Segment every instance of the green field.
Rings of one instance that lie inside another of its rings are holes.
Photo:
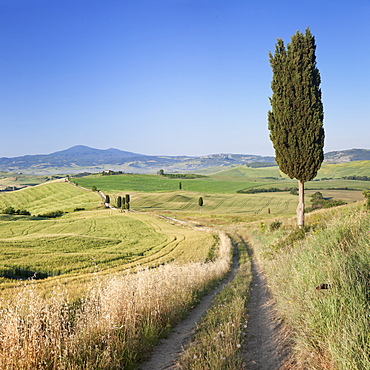
[[[222,178],[218,179],[217,176],[209,177],[198,179],[172,179],[161,176],[153,175],[135,175],[126,174],[122,175],[104,176],[96,175],[75,179],[80,186],[90,189],[94,186],[103,191],[109,193],[132,192],[148,192],[152,193],[159,192],[166,192],[179,190],[179,183],[181,182],[183,191],[204,192],[215,194],[235,193],[238,189],[262,186],[268,186],[271,181],[265,181],[261,180],[257,181],[249,181],[245,178],[227,180]]]
[[[204,178],[192,179],[173,179],[155,175],[136,175],[128,174],[107,176],[95,175],[76,179],[79,185],[89,188],[95,186],[111,196],[111,204],[116,204],[117,196],[129,193],[131,197],[131,208],[138,211],[174,212],[178,215],[185,217],[190,213],[201,212],[203,216],[207,214],[218,215],[253,215],[259,217],[286,215],[293,215],[297,206],[297,196],[289,194],[289,191],[251,194],[238,194],[237,190],[280,188],[293,188],[297,186],[297,181],[281,177],[278,167],[254,168],[243,166],[228,169],[208,175]],[[362,190],[370,187],[370,182],[337,179],[306,182],[306,206],[310,206],[310,195],[319,190],[325,198],[340,199],[346,202],[358,201],[363,199]],[[347,173],[357,174],[358,168],[364,168],[355,163],[352,172],[348,169],[349,165],[339,167],[338,173],[342,173],[339,168],[346,168]],[[204,206],[200,209],[198,205],[198,200],[201,195],[204,201]],[[324,164],[323,171],[328,166],[331,170],[331,175],[335,176],[333,166]],[[180,181],[182,186],[181,191],[179,187]],[[347,188],[352,190],[343,190]]]
[[[0,215],[0,274],[2,282],[34,276],[41,278],[63,275],[82,275],[94,272],[115,272],[138,267],[149,267],[175,260],[180,263],[204,261],[211,256],[217,242],[213,235],[196,229],[180,228],[158,217],[130,212],[123,213],[103,207],[100,195],[95,192],[85,190],[65,182],[53,182],[17,191],[0,194],[0,210],[10,206],[16,209],[28,209],[33,216],[8,215],[4,214]],[[58,210],[64,211],[64,216],[50,219],[37,217],[39,213],[43,213]],[[72,212],[77,207],[86,209],[84,211]]]
[[[79,186],[60,181],[50,182],[16,191],[0,193],[0,209],[11,207],[28,210],[33,216],[1,215],[0,220],[0,252],[2,256],[0,268],[4,277],[29,276],[37,272],[41,277],[71,274],[83,274],[95,271],[118,270],[132,267],[138,263],[146,267],[168,261],[200,261],[206,259],[215,242],[210,236],[203,233],[177,228],[149,213],[193,220],[198,219],[209,225],[220,222],[248,221],[295,215],[298,198],[287,191],[250,194],[239,194],[236,190],[256,188],[290,188],[296,186],[296,181],[281,177],[277,167],[259,168],[242,167],[228,169],[196,179],[173,179],[155,175],[134,175],[130,174],[107,176],[93,175],[75,179]],[[311,181],[306,184],[306,206],[310,206],[310,196],[319,189],[327,199],[339,199],[349,202],[363,200],[362,189],[368,188],[370,182],[336,179],[320,181]],[[116,204],[118,195],[130,194],[132,212],[128,213],[105,209],[99,194],[90,190],[94,186],[110,195],[112,206]],[[324,164],[322,170],[327,177],[333,175],[334,170],[339,175],[357,175],[367,167],[367,161],[349,165],[336,165]],[[63,217],[52,219],[40,218],[36,215],[62,210]],[[197,201],[201,195],[205,204],[200,208]],[[331,190],[339,188],[359,189],[355,190]],[[74,212],[77,207],[85,211]],[[192,248],[201,245],[205,248]],[[179,182],[183,185],[180,191]]]
[[[81,274],[110,269],[115,271],[129,268],[137,265],[146,266],[155,266],[159,263],[175,260],[179,262],[187,261],[204,261],[215,242],[211,236],[203,232],[176,228],[167,222],[144,215],[139,215],[101,210],[102,211],[88,211],[66,216],[59,219],[44,220],[31,217],[3,215],[0,218],[0,252],[1,256],[0,269],[0,275],[7,277],[31,277],[35,272],[41,277],[53,276],[65,274]],[[197,245],[201,241],[205,248],[195,249],[190,248],[192,244]]]
[[[26,209],[34,215],[42,214],[46,212],[61,210],[65,212],[73,211],[76,207],[90,209],[98,208],[101,204],[101,197],[96,193],[87,191],[63,182],[48,182],[37,186],[25,188],[18,191],[0,193],[0,210],[10,206],[16,209]]]
[[[179,190],[180,181],[182,185],[182,190],[193,192],[211,194],[232,194],[239,190],[244,190],[254,188],[266,188],[273,187],[282,188],[297,187],[297,181],[289,179],[279,171],[278,167],[252,168],[245,166],[231,168],[207,175],[207,177],[198,179],[179,179],[167,178],[163,176],[151,175],[138,175],[128,174],[108,176],[94,175],[73,179],[80,185],[90,189],[94,186],[103,191],[110,193],[135,192],[167,192]],[[341,177],[353,175],[364,176],[370,173],[370,161],[363,161],[359,162],[352,162],[344,164],[328,164],[324,163],[316,179],[305,184],[307,189],[319,189],[341,188],[346,187],[350,189],[362,190],[370,187],[370,181],[365,181],[343,180]]]
[[[264,213],[267,214],[269,209],[272,214],[289,214],[294,213],[297,205],[297,197],[286,193],[248,194],[208,194],[184,192],[174,192],[170,193],[160,193],[156,194],[140,193],[133,194],[131,203],[133,209],[138,210],[169,211],[194,212],[210,214],[260,214]],[[202,196],[204,203],[203,207],[199,208],[198,201],[199,196]]]

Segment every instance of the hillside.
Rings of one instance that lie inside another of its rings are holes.
[[[185,171],[193,171],[216,166],[225,166],[245,164],[253,162],[274,162],[274,158],[255,155],[231,154],[215,154],[197,157],[181,156],[151,156],[119,150],[111,148],[106,150],[95,149],[85,146],[80,145],[61,151],[44,155],[29,155],[11,158],[0,158],[0,171],[9,172],[19,172],[37,174],[74,173],[87,171],[88,172],[100,172],[106,169],[120,170],[125,172],[144,173],[154,173],[160,169],[164,169],[168,172]]]
[[[205,171],[212,168],[220,170],[225,167],[245,165],[261,167],[275,163],[274,157],[244,154],[213,154],[202,156],[167,156],[163,155],[153,156],[119,150],[112,148],[104,150],[78,145],[65,150],[43,155],[29,155],[10,158],[4,157],[0,159],[0,171],[33,174],[51,174],[89,172],[94,173],[109,169],[131,173],[155,173],[161,169],[167,172],[186,172]],[[362,149],[353,149],[349,150],[325,153],[325,162],[336,163],[343,163],[355,161],[370,160],[370,150]]]
[[[359,161],[370,160],[370,150],[362,149],[351,149],[349,150],[339,151],[335,151],[329,152],[325,154],[325,161],[329,162],[340,163],[355,161]]]

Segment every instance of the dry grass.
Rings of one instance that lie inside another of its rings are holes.
[[[308,214],[307,225],[312,229],[304,233],[294,229],[285,221],[279,230],[272,230],[268,227],[250,230],[249,239],[259,258],[269,279],[269,285],[284,319],[292,330],[294,339],[293,347],[297,368],[308,369],[322,369],[355,370],[370,369],[370,343],[369,339],[370,309],[369,303],[370,291],[370,251],[370,227],[369,214],[360,203]],[[328,289],[314,289],[322,283],[327,284]]]
[[[134,367],[154,345],[160,337],[194,305],[201,294],[215,282],[223,277],[230,267],[231,257],[231,243],[225,235],[220,235],[221,241],[217,259],[213,262],[203,263],[191,263],[183,265],[168,264],[155,269],[146,269],[134,274],[112,276],[108,278],[97,277],[83,298],[73,301],[69,300],[67,291],[61,286],[49,298],[43,298],[32,285],[28,286],[3,308],[0,317],[0,368],[9,370],[26,369],[129,369]]]

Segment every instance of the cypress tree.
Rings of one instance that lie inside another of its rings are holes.
[[[131,195],[127,194],[125,196],[125,207],[129,212],[130,208],[130,196]]]
[[[305,35],[298,31],[291,38],[291,42],[285,47],[283,40],[278,38],[274,55],[269,52],[270,64],[272,68],[273,76],[271,85],[272,95],[270,102],[272,109],[268,113],[268,127],[270,131],[270,137],[275,150],[275,159],[279,166],[280,170],[290,177],[298,179],[299,189],[299,203],[297,209],[298,227],[304,227],[304,183],[313,179],[316,175],[324,158],[323,148],[324,144],[324,137],[323,120],[324,116],[320,85],[321,81],[319,70],[316,68],[315,39],[307,27]]]
[[[118,196],[117,201],[117,208],[121,208],[122,204],[122,197],[120,196]]]

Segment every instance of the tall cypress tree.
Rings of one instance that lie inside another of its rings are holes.
[[[298,227],[304,227],[304,183],[313,179],[316,175],[324,158],[323,148],[324,144],[324,137],[323,120],[324,116],[320,85],[321,80],[319,71],[316,67],[316,49],[315,40],[308,27],[304,35],[298,31],[291,38],[291,42],[285,47],[283,40],[278,38],[274,55],[269,54],[273,75],[271,86],[273,92],[270,102],[272,109],[268,113],[268,127],[270,131],[270,137],[275,150],[275,158],[281,170],[291,178],[297,178],[299,185],[299,203],[297,209]]]
[[[122,206],[122,197],[120,196],[118,196],[117,201],[117,208],[119,208],[119,210]]]

